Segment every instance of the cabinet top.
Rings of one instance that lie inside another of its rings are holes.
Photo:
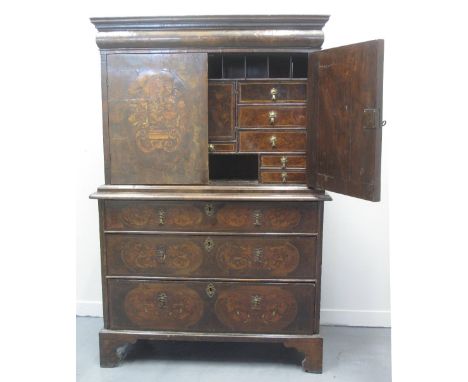
[[[98,31],[96,42],[101,49],[203,49],[208,51],[215,49],[270,49],[319,49],[323,43],[324,37],[322,29],[330,17],[326,15],[226,15],[222,16],[176,16],[154,17],[124,17],[90,18]]]

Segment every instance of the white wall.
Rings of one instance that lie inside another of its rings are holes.
[[[330,20],[325,28],[325,41],[324,48],[378,38],[386,38],[384,117],[388,122],[384,132],[383,166],[382,173],[382,201],[378,203],[366,202],[332,193],[333,201],[325,204],[322,297],[322,324],[369,326],[390,326],[389,251],[388,238],[387,147],[385,139],[387,134],[386,130],[392,127],[392,105],[397,94],[388,90],[391,80],[395,78],[392,72],[392,59],[395,48],[392,44],[392,32],[396,29],[385,16],[385,9],[376,2],[329,3],[322,5],[304,1],[296,1],[294,10],[287,4],[282,5],[271,2],[237,2],[237,7],[227,4],[214,5],[209,2],[186,2],[182,8],[179,3],[164,4],[164,10],[149,2],[145,7],[136,2],[102,2],[83,9],[76,17],[82,17],[81,29],[73,32],[80,35],[76,54],[82,65],[82,84],[81,91],[85,90],[80,108],[81,118],[84,122],[82,128],[76,135],[79,163],[77,175],[76,207],[77,211],[77,315],[101,315],[100,266],[97,203],[88,199],[88,195],[104,182],[103,169],[100,93],[100,66],[98,49],[94,43],[95,31],[87,17],[108,16],[210,14],[263,14],[267,8],[269,14],[293,13],[300,14],[331,14]]]

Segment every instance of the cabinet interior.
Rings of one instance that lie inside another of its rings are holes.
[[[262,173],[273,169],[262,169],[260,163],[262,154],[260,149],[258,153],[245,153],[240,146],[240,132],[256,130],[275,134],[274,129],[285,132],[290,128],[301,128],[306,126],[294,126],[280,127],[267,125],[262,127],[253,125],[245,127],[240,120],[241,109],[261,105],[269,110],[263,109],[266,114],[268,110],[277,111],[298,104],[305,104],[305,91],[303,100],[292,102],[289,93],[286,97],[287,86],[305,85],[307,79],[308,53],[231,53],[227,54],[215,53],[209,53],[208,58],[209,97],[208,102],[209,115],[209,141],[211,148],[209,158],[209,181],[247,181],[262,182]],[[247,92],[241,100],[242,87],[250,83],[255,87],[259,84],[264,87],[259,99],[248,100]],[[272,88],[277,88],[279,92],[277,100],[268,99]],[[280,173],[281,169],[277,167],[274,179],[282,179]],[[280,155],[273,151],[271,155]],[[292,171],[306,171],[296,169]]]

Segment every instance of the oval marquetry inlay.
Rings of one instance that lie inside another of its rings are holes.
[[[188,239],[183,239],[173,240],[169,239],[156,241],[154,239],[140,238],[127,238],[125,243],[121,251],[121,258],[127,268],[136,272],[159,270],[164,270],[165,273],[181,275],[190,274],[200,267],[203,261],[203,252],[199,245]]]
[[[178,227],[182,228],[189,227],[200,224],[203,218],[203,214],[200,209],[192,206],[165,206],[162,208],[153,208],[145,206],[140,206],[136,207],[128,207],[121,210],[120,219],[126,227],[135,227],[139,228],[150,227]]]
[[[296,227],[299,223],[301,219],[301,214],[299,210],[295,208],[269,208],[264,211],[264,220],[269,223],[272,228],[279,229],[290,229]]]
[[[220,292],[215,305],[215,313],[218,319],[225,325],[232,330],[243,332],[245,331],[262,332],[274,332],[286,328],[296,317],[298,308],[296,299],[292,293],[279,287],[273,286],[245,286],[227,290]]]
[[[297,268],[300,258],[299,250],[287,240],[271,240],[266,243],[262,243],[262,247],[259,247],[257,242],[247,242],[240,244],[229,242],[221,246],[216,253],[216,258],[217,264],[220,269],[229,273],[237,273],[260,272],[272,276],[285,276],[292,272]]]
[[[132,323],[143,328],[149,328],[165,330],[182,329],[186,329],[195,324],[202,318],[204,306],[202,300],[197,292],[190,288],[172,283],[165,284],[143,284],[129,291],[125,297],[124,304],[125,313]],[[164,298],[164,303],[162,303],[162,295]]]

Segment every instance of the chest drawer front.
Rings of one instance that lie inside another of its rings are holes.
[[[277,127],[306,127],[306,106],[281,106],[273,105],[271,106],[239,106],[239,127],[244,128],[262,127],[266,128]]]
[[[105,202],[104,224],[105,230],[138,231],[224,232],[258,232],[287,233],[291,232],[300,233],[316,233],[318,225],[318,207],[316,203],[287,202],[255,202],[194,202],[144,201],[119,201],[111,200]]]
[[[247,83],[239,82],[239,94],[240,92],[239,101],[241,103],[262,103],[277,102],[286,103],[305,102],[306,98],[307,90],[305,82],[284,83],[278,82],[249,82]]]
[[[256,278],[306,278],[313,279],[316,275],[316,237],[299,237],[277,236],[273,238],[266,236],[254,237],[236,236],[182,235],[151,235],[107,234],[105,240],[107,259],[107,274],[115,276],[135,275],[142,276],[170,276]]]
[[[124,280],[114,279],[109,281],[109,308],[111,329],[200,331],[224,333],[234,332],[275,333],[291,334],[307,333],[312,334],[314,329],[314,313],[315,287],[313,283],[298,284],[215,282],[194,281],[190,282]]]
[[[239,152],[304,152],[306,149],[306,131],[278,131],[270,130],[268,131],[241,131],[239,134]]]

